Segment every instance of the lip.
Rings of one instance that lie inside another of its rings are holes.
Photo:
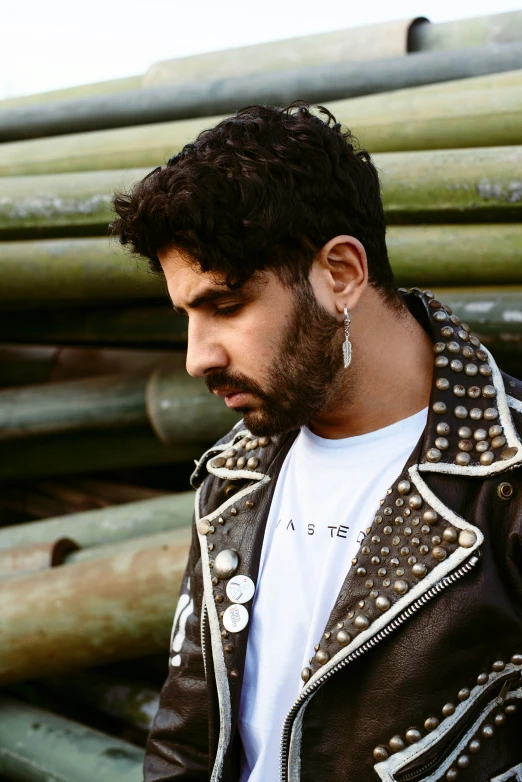
[[[218,391],[213,391],[216,395],[223,398],[225,403],[227,407],[232,408],[240,407],[245,404],[248,392],[244,392],[239,390],[229,389],[222,389]]]

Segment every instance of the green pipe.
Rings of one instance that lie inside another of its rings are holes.
[[[522,284],[522,225],[518,223],[501,224],[496,223],[480,225],[424,225],[400,227],[390,227],[387,232],[387,243],[390,260],[399,285],[447,286],[449,282],[456,286]]]
[[[183,369],[157,368],[149,377],[118,375],[69,381],[4,390],[0,390],[0,441],[34,437],[88,429],[121,428],[144,425],[149,421],[162,441],[170,445],[185,445],[195,442],[206,442],[233,425],[238,417],[224,405],[222,400],[209,393],[200,379],[192,378]]]
[[[522,10],[501,13],[465,19],[461,19],[435,24],[431,24],[425,20],[419,20],[413,23],[409,35],[409,51],[424,51],[445,50],[463,47],[482,46],[499,43],[518,41],[522,40]]]
[[[3,343],[0,346],[0,388],[108,375],[113,374],[137,374],[150,373],[156,366],[168,362],[179,369],[184,368],[186,356],[184,351],[172,351],[84,348],[78,348],[38,345],[22,345]]]
[[[191,490],[170,495],[72,514],[0,528],[0,550],[42,543],[48,543],[65,536],[74,539],[83,551],[90,548],[175,530],[185,526],[191,521],[194,507],[194,494]]]
[[[45,682],[46,689],[63,694],[70,700],[94,707],[99,711],[142,730],[149,731],[159,707],[159,692],[145,685],[121,679],[116,679],[94,671],[76,673],[64,677],[60,676]]]
[[[232,112],[243,106],[261,102],[276,105],[288,105],[297,95],[311,103],[329,101],[376,93],[383,93],[405,88],[512,70],[522,62],[522,41],[512,43],[483,46],[446,51],[424,52],[403,56],[369,60],[362,69],[359,61],[351,60],[216,79],[214,74],[209,80],[129,90],[114,94],[102,94],[92,97],[55,101],[39,106],[23,106],[0,112],[0,142],[60,135],[104,129],[163,122]]]
[[[0,697],[0,772],[13,782],[91,782],[94,778],[98,782],[142,782],[143,751],[136,746],[55,714],[4,695]]]
[[[187,336],[187,319],[175,314],[170,306],[138,306],[140,307],[80,309],[49,309],[7,312],[5,307],[0,312],[0,342],[54,344],[116,347],[131,346],[143,348],[149,346],[168,348],[178,348],[186,346]]]
[[[120,469],[143,467],[153,465],[186,463],[200,457],[203,449],[225,433],[226,428],[205,444],[194,443],[180,446],[167,446],[160,442],[148,427],[130,429],[75,432],[28,440],[17,440],[0,443],[0,480],[40,478],[90,473]]]
[[[6,580],[0,591],[0,683],[4,684],[107,663],[118,660],[131,659],[167,650],[172,620],[188,553],[188,544],[164,544],[134,552],[120,552],[113,555],[28,576]]]
[[[388,222],[440,221],[451,218],[461,219],[464,211],[480,219],[516,218],[522,206],[522,199],[518,198],[517,182],[522,176],[522,145],[478,148],[376,154],[374,160],[381,174]],[[131,257],[120,248],[117,242],[99,238],[69,238],[35,241],[5,241],[0,243],[1,298],[5,301],[68,301],[134,299],[161,299],[165,294],[164,281],[147,271],[146,263]],[[128,189],[148,173],[147,169],[132,169],[123,176],[121,171],[103,171],[0,178],[0,236],[34,236],[43,231],[57,235],[84,230],[105,232],[108,224],[114,217],[110,203],[111,193],[118,188]],[[92,202],[97,204],[95,211],[90,209]]]
[[[406,123],[404,112],[404,95],[394,98],[394,93],[330,102],[328,106],[340,122],[347,125],[372,153],[404,150],[511,145],[519,144],[522,133],[522,86],[507,86],[493,90],[488,88],[424,94],[421,90],[429,90],[430,86],[411,89]],[[0,176],[8,176],[139,167],[154,167],[163,163],[206,128],[213,126],[221,117],[200,118],[73,134],[56,137],[10,142],[0,145]]]
[[[36,106],[52,102],[105,94],[112,94],[138,88],[142,82],[142,75],[128,77],[81,85],[33,94],[5,98],[0,101],[0,110],[7,110],[23,106]]]

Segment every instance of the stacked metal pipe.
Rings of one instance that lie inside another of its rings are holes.
[[[388,248],[399,285],[428,286],[460,315],[496,354],[501,366],[516,375],[522,368],[522,38],[520,12],[435,25],[423,18],[157,63],[144,76],[0,102],[0,542],[0,779],[17,780],[139,779],[144,735],[150,725],[166,663],[170,628],[188,548],[193,498],[187,479],[193,460],[237,419],[183,371],[187,324],[172,313],[163,281],[107,240],[112,191],[134,183],[226,113],[252,102],[284,103],[299,98],[326,105],[372,154],[381,174],[388,227]]]

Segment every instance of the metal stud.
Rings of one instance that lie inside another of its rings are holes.
[[[434,402],[432,409],[435,414],[441,415],[446,413],[447,411],[447,407],[445,403],[441,402],[436,402],[435,404]]]
[[[457,763],[457,767],[460,769],[464,769],[469,767],[471,762],[471,758],[467,755],[463,754],[458,758]]]
[[[511,658],[511,663],[514,665],[518,666],[522,666],[522,654],[514,654]]]
[[[448,703],[444,705],[442,709],[442,713],[444,717],[448,717],[454,714],[455,710],[455,705],[451,703]]]
[[[469,413],[470,420],[477,421],[481,420],[483,414],[481,409],[479,408],[472,408]]]
[[[339,645],[343,647],[348,645],[352,640],[350,634],[344,630],[340,630],[336,636],[336,640]]]
[[[433,319],[438,322],[442,322],[446,320],[447,320],[447,313],[442,310],[437,310],[433,315]]]
[[[380,595],[382,596],[377,597],[376,602],[376,606],[379,610],[383,612],[389,609],[390,605],[391,605],[389,600],[387,597]]]
[[[486,451],[480,455],[480,462],[482,465],[489,466],[494,461],[495,457],[495,455],[490,451]]]
[[[254,502],[251,500],[247,500],[245,503],[245,507],[248,509],[252,509],[254,506]]]
[[[413,495],[409,498],[408,503],[410,508],[414,510],[418,510],[422,507],[423,501],[420,495]]]
[[[327,663],[330,659],[330,655],[328,651],[323,649],[319,649],[316,653],[315,658],[318,664],[321,666]]]
[[[501,726],[505,724],[506,720],[506,715],[503,713],[497,713],[494,718],[494,722],[495,726]]]
[[[496,420],[498,417],[498,410],[495,408],[487,408],[484,412],[484,419],[488,421]]]
[[[356,572],[358,576],[366,576],[367,572],[365,568],[363,567],[359,567]]]
[[[482,389],[482,395],[486,398],[493,398],[495,397],[497,392],[495,386],[493,385],[485,385]]]
[[[436,523],[438,519],[438,515],[435,511],[431,509],[432,510],[426,510],[423,514],[423,519],[426,524],[432,525]]]
[[[368,628],[370,623],[367,617],[362,615],[359,615],[355,617],[354,621],[354,625],[357,629],[362,631]]]
[[[454,341],[450,341],[449,343],[448,341],[447,347],[448,351],[452,353],[459,353],[460,351],[460,346],[458,342]]]
[[[481,428],[480,428],[476,430],[475,431],[473,435],[474,439],[477,441],[485,440],[487,437],[487,433],[485,429]]]
[[[239,565],[239,556],[236,550],[230,549],[226,549],[218,553],[214,561],[214,572],[216,577],[222,579],[228,579],[236,572]]]
[[[465,330],[461,328],[458,332],[458,337],[462,340],[466,342],[469,340],[469,335]]]
[[[430,716],[425,720],[424,725],[425,729],[430,732],[436,729],[439,725],[439,719],[435,716]]]
[[[473,444],[471,440],[465,439],[459,441],[458,446],[459,450],[463,452],[470,453],[473,449]]]
[[[477,683],[479,686],[483,686],[488,682],[489,678],[489,674],[485,672],[482,672],[477,678]]]
[[[470,695],[470,691],[469,688],[463,688],[458,692],[457,697],[460,702],[464,702],[465,700],[469,699]]]
[[[448,543],[455,543],[458,538],[458,534],[457,530],[453,527],[449,527],[444,530],[443,535],[443,540]]]
[[[479,373],[484,376],[488,377],[492,375],[492,371],[491,367],[487,364],[483,364],[479,366]]]
[[[385,746],[380,745],[373,750],[373,757],[375,761],[380,762],[385,761],[390,756],[388,751]]]
[[[449,389],[450,385],[450,383],[448,379],[444,378],[438,378],[435,384],[436,388],[441,391],[445,391]]]
[[[518,709],[518,705],[513,703],[505,705],[504,710],[507,715],[514,714]]]
[[[463,371],[464,366],[462,362],[463,361],[461,361],[457,359],[453,359],[450,364],[450,367],[454,372],[459,373]]]
[[[472,754],[476,754],[480,751],[481,747],[481,743],[478,739],[474,739],[468,744],[468,749]]]
[[[433,345],[433,349],[436,354],[440,354],[440,353],[444,352],[446,346],[444,342],[438,342]]]
[[[210,521],[206,518],[203,518],[198,522],[197,527],[199,534],[204,535],[210,534],[209,533],[210,529],[212,525],[211,525]],[[213,526],[212,529],[214,530]]]
[[[406,581],[402,579],[398,579],[395,583],[393,587],[394,591],[399,595],[403,595],[407,593],[409,589],[409,585]]]
[[[457,418],[462,419],[466,418],[468,416],[468,412],[467,408],[461,405],[454,407],[454,414]]]
[[[471,344],[477,348],[481,347],[480,346],[480,341],[476,336],[472,335],[470,335],[470,339],[469,340]]]
[[[236,466],[236,459],[234,458],[228,458],[226,462],[225,467],[228,469],[234,469]]]
[[[458,777],[458,771],[454,768],[450,768],[446,773],[446,778],[447,782],[455,782],[455,781]]]
[[[467,390],[467,394],[469,398],[475,399],[479,398],[481,394],[481,390],[479,386],[470,386]]]
[[[223,457],[219,457],[214,459],[213,459],[211,463],[211,466],[215,468],[221,468],[225,466],[227,460]]]
[[[437,368],[444,368],[448,366],[449,362],[449,360],[447,356],[439,355],[440,356],[436,356],[435,361],[434,363]]]
[[[222,603],[224,598],[222,594],[218,594],[216,595],[215,596],[215,602],[218,603]]]
[[[509,447],[502,452],[500,456],[501,460],[509,460],[516,456],[519,450],[515,447]]]
[[[441,436],[446,437],[449,435],[450,431],[450,427],[448,423],[445,422],[441,422],[437,424],[436,428],[437,434]]]
[[[215,544],[211,543],[207,545],[207,547],[208,551],[212,552],[213,551],[215,546],[213,545]]]
[[[406,732],[405,736],[407,741],[411,744],[418,742],[422,737],[421,731],[414,727],[410,727]]]
[[[401,736],[397,735],[391,738],[389,742],[390,749],[394,752],[399,752],[405,748],[405,743]]]
[[[308,667],[304,667],[301,672],[301,679],[306,683],[310,679],[311,675],[311,669]]]
[[[421,545],[418,550],[420,555],[424,555],[423,556],[429,553],[429,547],[426,545]]]
[[[248,468],[253,470],[257,467],[259,463],[259,459],[255,457],[250,457],[247,462],[247,466]]]
[[[469,359],[473,359],[475,356],[475,352],[472,347],[468,346],[470,345],[465,345],[462,349],[462,354],[464,358]]]
[[[436,309],[440,309],[442,307],[441,303],[437,300],[433,298],[429,303],[429,307]],[[419,289],[413,288],[409,290],[412,291],[417,290]]]
[[[437,561],[440,562],[444,561],[447,557],[447,552],[445,548],[441,546],[435,546],[432,550],[432,558]]]
[[[264,447],[268,446],[271,440],[270,441],[270,437],[264,436],[259,438],[259,446]]]
[[[461,328],[469,335],[471,331],[471,330],[468,324],[467,324],[463,322],[461,324]]]
[[[489,441],[485,440],[481,440],[476,443],[475,448],[478,453],[483,453],[489,450]]]
[[[470,548],[474,546],[477,540],[476,533],[472,530],[462,530],[459,535],[458,543],[461,547],[466,548]]]
[[[478,371],[477,365],[473,363],[467,363],[464,368],[464,371],[466,375],[472,377],[477,375]]]
[[[232,669],[230,672],[230,677],[235,679],[239,677],[239,673],[236,669]]]
[[[453,391],[454,395],[458,397],[462,397],[466,396],[466,391],[465,387],[459,384],[458,384],[453,387]]]
[[[459,326],[461,322],[459,317],[455,315],[452,315],[450,318],[451,321],[454,325]]]
[[[492,438],[491,446],[494,450],[495,449],[502,447],[506,445],[506,438],[502,435]]]
[[[234,517],[236,516],[238,512],[237,509],[238,508],[232,507],[230,509],[230,515]]]
[[[455,462],[460,466],[465,466],[469,464],[471,460],[469,453],[465,453],[463,452],[458,454],[455,458]]]
[[[448,325],[442,327],[440,332],[442,337],[446,338],[447,339],[451,338],[454,334],[454,329]]]
[[[439,462],[442,456],[442,454],[440,450],[436,448],[431,448],[427,451],[426,455],[427,461],[434,463]]]
[[[238,457],[236,465],[238,469],[243,469],[246,465],[247,460],[246,459],[244,456]]]
[[[417,563],[413,565],[412,570],[413,575],[417,578],[423,578],[427,573],[427,566],[421,563]]]
[[[481,732],[483,737],[487,739],[493,738],[494,734],[494,730],[493,726],[489,724],[485,724],[482,728]]]
[[[410,481],[406,480],[401,480],[398,485],[398,490],[399,494],[403,495],[407,495],[410,491],[411,490],[411,486]]]
[[[506,665],[504,661],[499,660],[494,662],[491,667],[493,672],[503,672],[505,669]]]

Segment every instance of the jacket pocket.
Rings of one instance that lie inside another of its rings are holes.
[[[470,692],[462,691],[458,694],[462,700],[454,709],[453,713],[443,719],[438,726],[415,743],[392,755],[386,760],[376,764],[375,769],[382,782],[440,782],[458,778],[458,770],[467,768],[480,752],[483,742],[491,740],[516,708],[517,701],[522,701],[522,671],[519,665],[507,664],[504,668],[489,675],[484,683],[480,683]],[[515,776],[506,778],[506,782],[517,779],[515,770]]]

